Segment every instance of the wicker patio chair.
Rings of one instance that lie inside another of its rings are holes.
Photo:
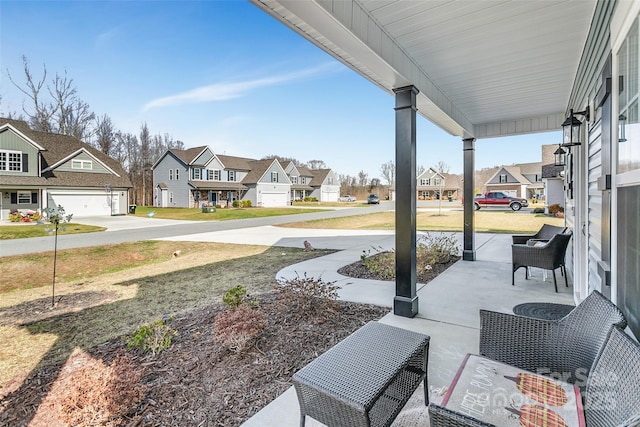
[[[627,321],[617,306],[597,291],[594,291],[564,318],[557,320],[544,320],[485,310],[480,310],[480,337],[479,350],[481,355],[522,369],[552,376],[562,374],[566,382],[578,385],[583,390],[585,385],[584,381],[605,341],[612,325],[626,328]]]
[[[585,415],[585,420],[588,427],[607,427],[611,426],[626,427],[636,427],[640,425],[640,345],[636,342],[620,328],[613,326],[604,347],[598,356],[590,373],[584,395]]]
[[[583,413],[587,427],[638,427],[640,423],[640,359],[640,346],[618,326],[612,326],[606,340],[593,365],[586,383],[586,388],[582,394],[584,405]],[[460,426],[483,427],[496,427],[491,424],[480,421],[466,414],[459,413],[432,403],[429,406],[430,423],[431,427],[456,427]]]
[[[534,245],[520,244],[512,244],[512,285],[515,285],[515,271],[521,267],[525,267],[525,278],[529,279],[529,273],[527,267],[535,267],[553,271],[553,275],[555,290],[557,293],[557,282],[555,272],[557,268],[561,268],[561,273],[565,278],[565,284],[568,288],[568,282],[565,264],[565,253],[572,235],[570,231],[569,233],[555,234],[548,242],[540,242]]]
[[[555,234],[560,234],[566,232],[566,227],[555,226],[547,224],[543,224],[541,228],[536,234],[520,235],[512,235],[513,244],[526,244],[530,240],[547,241],[551,239]]]

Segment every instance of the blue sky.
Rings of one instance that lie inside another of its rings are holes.
[[[97,115],[109,114],[118,130],[138,134],[141,123],[146,122],[152,134],[169,134],[185,143],[186,147],[209,145],[216,153],[254,158],[275,154],[304,161],[322,160],[338,173],[355,176],[363,169],[370,178],[381,177],[380,165],[394,158],[394,99],[247,1],[3,1],[0,5],[1,114],[21,110],[24,97],[8,80],[7,69],[17,82],[24,82],[21,55],[27,55],[34,76],[40,78],[45,63],[49,81],[57,72],[73,78],[80,97]],[[559,142],[560,131],[523,137],[476,141],[476,168],[540,161],[540,145]],[[417,131],[417,163],[429,168],[441,160],[448,164],[452,173],[462,173],[462,143],[419,116]]]

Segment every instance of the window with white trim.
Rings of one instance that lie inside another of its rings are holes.
[[[499,177],[499,182],[502,183],[506,183],[507,181],[507,175],[505,174],[500,174]]]
[[[229,170],[228,173],[228,181],[232,182],[236,180],[236,171],[232,170]]]
[[[22,165],[22,152],[7,150],[2,150],[0,153],[0,170],[9,171],[20,172],[23,170]]]
[[[90,160],[85,160],[73,159],[71,163],[71,167],[72,169],[81,170],[92,170],[92,161]]]
[[[200,180],[201,178],[201,169],[199,168],[194,168],[193,171],[193,179],[196,180]]]
[[[291,180],[292,184],[297,184],[298,182],[298,177],[296,176],[291,176]]]
[[[173,203],[174,199],[173,196],[173,192],[169,192],[169,202],[172,203]]]
[[[276,171],[272,171],[271,174],[271,182],[278,182],[278,172]]]
[[[207,171],[207,178],[205,178],[209,181],[213,181],[214,171],[209,169]]]
[[[176,169],[175,172],[175,179],[178,180],[179,180],[179,169]]]
[[[221,171],[219,170],[215,170],[212,172],[214,172],[213,176],[213,180],[217,181],[221,181]]]
[[[174,172],[173,169],[170,169],[169,172],[169,180],[173,180],[174,175],[173,172]]]
[[[17,195],[17,200],[18,204],[31,204],[32,202],[31,193],[29,192],[18,192]]]

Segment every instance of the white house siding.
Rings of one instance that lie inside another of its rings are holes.
[[[544,179],[545,184],[544,189],[545,203],[547,210],[550,205],[558,204],[564,208],[565,203],[564,194],[564,183],[562,179],[554,178]]]
[[[601,121],[598,121],[590,130],[587,161],[587,230],[588,242],[587,277],[590,288],[602,291],[601,280],[597,267],[602,260],[602,218],[603,204],[602,191],[598,189],[598,180],[602,175],[601,138]]]

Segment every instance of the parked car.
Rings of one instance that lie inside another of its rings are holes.
[[[523,207],[528,207],[528,200],[518,197],[512,197],[497,191],[491,191],[483,194],[477,195],[474,201],[475,210],[478,210],[482,207],[509,207],[514,211],[518,211]],[[463,199],[461,203],[465,203]]]
[[[367,199],[367,203],[370,204],[379,204],[380,201],[378,196],[374,194],[370,194]]]
[[[344,195],[346,196],[340,196],[338,199],[339,202],[352,202],[356,201],[356,198],[354,196],[348,195]]]

